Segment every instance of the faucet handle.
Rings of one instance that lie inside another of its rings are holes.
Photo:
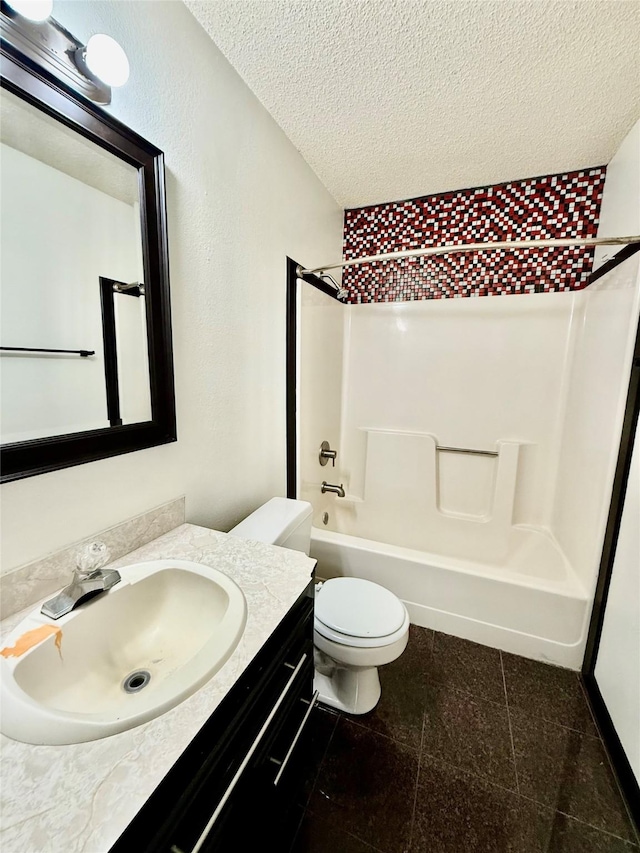
[[[331,450],[329,442],[325,440],[321,444],[319,454],[319,459],[320,465],[325,466],[330,458],[331,459],[333,468],[335,466],[335,462],[337,454],[337,451]]]
[[[78,549],[76,553],[76,559],[77,571],[82,574],[86,575],[96,571],[109,562],[110,558],[110,553],[108,548],[104,542],[97,541],[86,545]]]

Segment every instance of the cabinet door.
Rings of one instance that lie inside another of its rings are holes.
[[[313,669],[312,665],[306,667],[298,687],[282,708],[247,767],[201,849],[201,853],[235,853],[239,850],[263,850],[286,851],[292,842],[301,817],[301,810],[298,797],[304,762],[306,728],[316,697],[311,695]]]

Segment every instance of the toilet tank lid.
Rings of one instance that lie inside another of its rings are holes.
[[[343,578],[330,579],[323,584],[315,599],[315,615],[321,622],[334,630],[346,635],[356,637],[384,637],[397,631],[403,624],[406,613],[404,605],[395,595],[385,588],[372,582],[357,578]]]
[[[262,542],[275,543],[284,539],[303,522],[312,515],[313,508],[309,502],[279,497],[274,497],[261,506],[230,531],[233,535]]]

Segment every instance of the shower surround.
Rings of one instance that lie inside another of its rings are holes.
[[[636,256],[580,292],[539,294],[517,299],[463,299],[344,305],[304,284],[302,296],[299,401],[299,478],[297,494],[314,505],[311,555],[318,560],[318,577],[353,576],[381,583],[404,601],[413,623],[514,653],[577,669],[581,664],[616,459],[639,308],[638,260]],[[338,451],[335,468],[318,465],[318,450],[323,439]],[[344,485],[345,498],[320,493],[322,480]],[[455,453],[441,448],[472,449],[483,453]]]
[[[585,289],[593,258],[590,248],[460,255],[347,268],[342,281],[352,292],[346,305],[304,283],[298,283],[298,497],[313,502],[312,550],[320,577],[356,576],[382,583],[404,601],[414,623],[525,656],[580,668],[610,499],[640,305],[640,255],[628,260]],[[593,236],[632,233],[614,217],[626,185],[624,167],[614,159],[607,169],[607,187],[603,194],[604,168],[346,212],[346,258],[434,244],[542,237]],[[323,439],[338,451],[335,469],[318,465],[318,450]],[[320,493],[324,479],[344,485],[345,498]],[[529,297],[514,299],[446,298],[499,293]],[[447,280],[433,288],[423,278],[431,270]]]
[[[345,211],[344,240],[344,260],[366,256],[440,245],[524,239],[583,238],[596,236],[606,171],[605,166],[517,181],[490,187],[459,190],[437,195],[352,209]],[[585,285],[593,263],[593,249],[577,247],[506,251],[500,250],[433,257],[409,258],[345,268],[342,283],[349,292],[348,301],[354,303],[412,300],[579,290]]]

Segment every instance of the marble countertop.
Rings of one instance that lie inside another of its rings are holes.
[[[157,719],[125,732],[93,742],[62,746],[37,746],[20,743],[0,735],[2,798],[0,848],[5,853],[106,853],[234,684],[308,584],[315,562],[302,553],[238,538],[190,524],[184,524],[111,564],[113,568],[147,560],[172,558],[212,565],[232,578],[243,591],[247,604],[247,625],[238,646],[223,668],[192,696]],[[4,637],[33,607],[5,619],[0,626]]]

